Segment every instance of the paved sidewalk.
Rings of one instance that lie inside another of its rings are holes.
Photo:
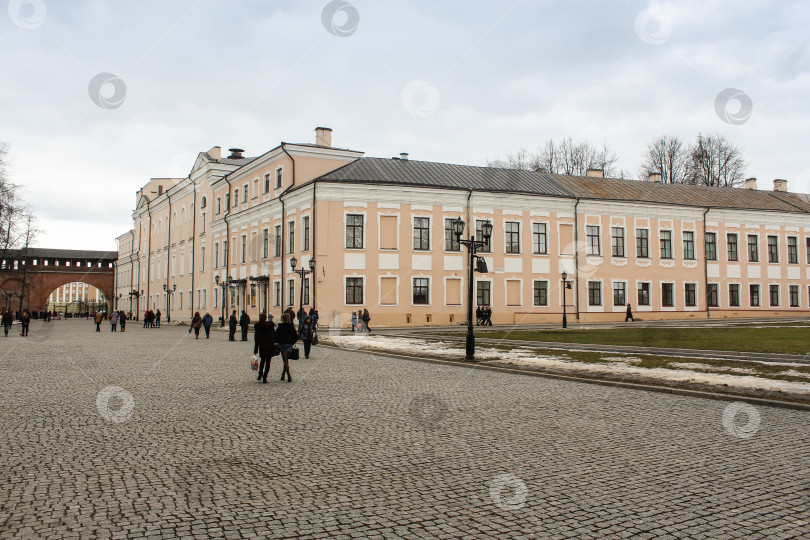
[[[328,538],[797,538],[810,536],[810,413],[478,370],[316,347],[311,359],[292,362],[293,383],[281,383],[278,358],[273,362],[269,384],[258,384],[248,366],[252,347],[217,332],[208,340],[194,340],[182,326],[148,330],[132,323],[125,334],[95,333],[89,321],[58,321],[49,334],[35,321],[29,339],[14,335],[0,341],[0,537],[49,538]]]

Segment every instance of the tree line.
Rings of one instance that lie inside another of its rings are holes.
[[[698,134],[694,142],[688,143],[676,135],[661,135],[647,144],[638,169],[638,176],[646,179],[652,174],[661,174],[661,182],[710,186],[736,187],[743,184],[746,174],[747,165],[741,150],[722,135],[708,135]],[[569,137],[558,142],[550,138],[534,152],[522,148],[515,152],[506,152],[505,159],[488,161],[488,166],[579,176],[584,176],[588,169],[602,169],[605,177],[622,178],[632,178],[632,172],[617,168],[618,157],[606,144],[596,147],[587,142],[576,142]]]
[[[36,236],[39,231],[37,225],[36,218],[29,204],[23,199],[21,186],[12,182],[8,157],[8,145],[0,141],[0,260],[6,260],[10,250],[24,250],[31,247]]]

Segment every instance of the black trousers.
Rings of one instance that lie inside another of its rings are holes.
[[[246,326],[241,328],[241,340],[243,341],[247,341],[248,337],[248,327]]]
[[[308,358],[310,354],[311,344],[311,340],[305,339],[303,339],[304,351],[305,357]]]
[[[126,324],[121,324],[120,330],[121,332],[125,332]]]
[[[229,326],[229,340],[231,341],[235,341],[235,336],[236,328],[235,326],[231,326],[230,328]]]
[[[96,332],[100,332],[100,324],[102,323],[96,323],[97,329],[96,327]]]
[[[267,375],[268,377],[272,357],[269,355],[265,356],[262,356],[260,361],[259,368],[259,374],[258,372],[259,377],[266,381]]]
[[[206,339],[208,339],[210,334],[210,327],[206,326],[204,326],[205,333],[206,337]]]
[[[194,327],[195,339],[198,339],[199,335],[200,329],[199,327]]]

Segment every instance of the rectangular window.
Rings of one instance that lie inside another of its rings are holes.
[[[478,281],[476,288],[477,293],[476,298],[476,305],[491,305],[491,282],[487,281]]]
[[[707,260],[717,260],[717,252],[716,237],[716,233],[705,233],[705,255]]]
[[[461,247],[460,246],[459,240],[453,232],[453,224],[456,219],[450,218],[445,218],[445,251],[460,251]]]
[[[476,230],[475,237],[476,241],[483,242],[483,238],[482,227],[486,220],[476,220]],[[483,247],[478,250],[479,252],[484,253],[492,253],[492,236],[489,237]]]
[[[281,284],[279,281],[275,281],[277,282],[274,282],[274,296],[273,298],[274,306],[280,306],[281,302]]]
[[[707,302],[708,306],[713,307],[719,307],[719,302],[718,285],[716,284],[707,284]]]
[[[810,237],[807,237],[806,240],[806,255],[807,263],[810,264]]]
[[[685,306],[690,307],[696,307],[696,284],[692,283],[685,283]]]
[[[599,232],[600,228],[599,226],[586,226],[587,248],[587,255],[601,256],[601,249]]]
[[[201,259],[200,270],[202,273],[205,269],[205,247],[201,247]]]
[[[249,197],[248,196],[248,186],[246,183],[243,187],[243,204],[246,203],[247,203]]]
[[[789,264],[798,264],[798,241],[797,237],[787,237],[788,261]]]
[[[269,255],[269,229],[264,228],[262,232],[262,258],[267,258]]]
[[[303,305],[310,305],[310,277],[305,277],[303,281]]]
[[[544,223],[532,223],[532,246],[534,254],[548,254],[547,239],[547,225]]]
[[[264,192],[265,194],[269,192],[270,190],[270,174],[265,174],[264,177]]]
[[[228,240],[223,240],[223,260],[222,265],[223,267],[227,267],[228,259],[229,259],[228,248]]]
[[[295,283],[294,279],[288,279],[288,300],[287,302],[288,306],[293,306],[295,299]]]
[[[748,247],[748,258],[749,262],[759,262],[758,237],[757,235],[747,235]]]
[[[282,172],[282,168],[278,168],[276,171],[276,186],[275,184],[276,189],[280,188],[282,184],[283,177]]]
[[[218,268],[219,264],[219,243],[215,243],[214,246],[214,268]]]
[[[274,256],[278,258],[281,254],[281,225],[275,225],[274,246]]]
[[[548,306],[548,281],[533,281],[533,297],[535,306]]]
[[[238,205],[239,196],[239,192],[238,188],[234,190],[233,195],[233,207],[237,207]]]
[[[637,258],[649,258],[649,229],[636,229],[636,254]]]
[[[767,236],[768,260],[769,263],[779,263],[778,244],[778,236]]]
[[[650,306],[650,283],[638,283],[638,295],[637,302],[639,306]]]
[[[291,254],[295,252],[295,221],[288,221],[288,254]]]
[[[218,306],[218,288],[214,288],[213,291],[213,308],[217,308]]]
[[[760,307],[760,286],[756,284],[751,284],[749,287],[750,306],[755,307]]]
[[[241,235],[241,263],[245,263],[246,261],[247,243],[247,239],[246,235]]]
[[[351,249],[363,249],[363,215],[356,215],[348,214],[346,217],[346,248]]]
[[[627,303],[626,290],[626,282],[614,282],[613,285],[613,306],[623,306]]]
[[[683,239],[683,255],[684,259],[691,260],[695,260],[694,237],[694,231],[682,231]]]
[[[302,219],[302,225],[303,237],[302,241],[303,243],[302,247],[302,251],[308,251],[310,248],[310,217],[305,215]]]
[[[413,304],[429,304],[429,282],[428,278],[413,278]]]
[[[625,248],[624,227],[611,227],[611,253],[613,257],[625,257]]]
[[[674,307],[674,283],[662,283],[662,307]]]
[[[729,306],[734,307],[740,307],[740,284],[729,284]]]
[[[588,302],[590,306],[602,306],[601,291],[601,282],[588,282]]]
[[[789,295],[790,307],[799,307],[799,285],[789,285]]]
[[[738,235],[735,233],[727,233],[727,253],[728,261],[739,261],[738,244]]]
[[[505,253],[520,254],[520,222],[505,222]]]
[[[346,278],[346,304],[363,304],[363,278],[355,277]]]
[[[429,218],[425,217],[415,217],[413,223],[413,250],[430,250],[430,245],[429,225],[430,221]]]
[[[659,231],[660,251],[660,257],[663,259],[673,259],[672,244],[672,231],[667,230]]]
[[[780,305],[779,300],[779,285],[769,285],[770,301],[770,306],[774,307],[778,307]]]
[[[217,197],[215,206],[216,210],[216,214],[219,215],[221,212],[221,198],[218,198]]]
[[[204,233],[205,233],[206,225],[206,214],[207,213],[203,212],[201,214],[201,232]]]

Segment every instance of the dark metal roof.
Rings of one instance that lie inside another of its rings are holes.
[[[248,164],[257,158],[255,157],[245,157],[241,158],[221,158],[214,161],[224,164],[242,166]]]
[[[34,247],[28,249],[28,256],[39,258],[57,258],[72,259],[95,260],[114,260],[119,256],[117,251],[72,250],[66,249],[61,249],[39,248]],[[18,254],[20,250],[9,251],[9,253]]]
[[[553,178],[554,175],[518,170],[396,159],[374,158],[360,158],[338,169],[320,177],[319,181],[412,186],[499,192],[537,194],[570,198],[573,194]]]
[[[409,160],[363,157],[320,177],[315,181],[322,182],[342,182],[356,184],[394,185],[511,193],[553,196],[560,197],[689,206],[793,212],[810,212],[810,195],[783,192],[761,191],[738,188],[712,187],[678,184],[666,184],[644,181],[562,175],[530,171]]]

